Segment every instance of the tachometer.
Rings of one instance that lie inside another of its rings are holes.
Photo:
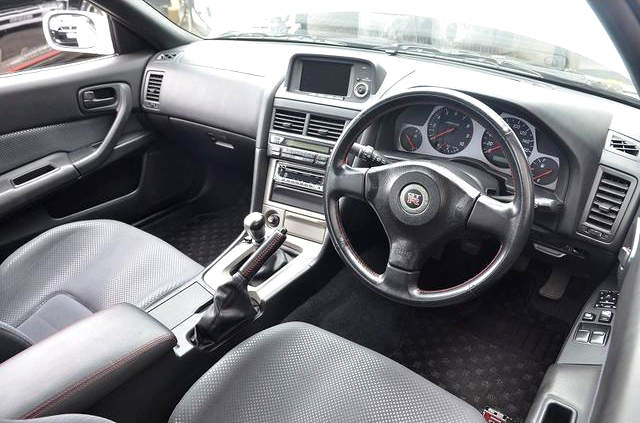
[[[465,149],[471,140],[473,133],[473,124],[471,118],[463,113],[455,109],[447,107],[443,107],[435,112],[428,121],[427,128],[427,135],[430,143],[434,149],[441,153],[449,155],[458,153]]]
[[[423,140],[422,134],[418,128],[414,127],[407,127],[400,133],[400,143],[403,149],[407,151],[414,151],[420,148],[422,144]]]
[[[497,142],[495,135],[492,130],[486,130],[481,140],[483,154],[489,162],[498,167],[503,168],[508,168],[509,166],[503,150],[501,144]],[[512,129],[518,137],[527,157],[529,157],[533,151],[535,142],[533,133],[530,127],[525,122],[518,118],[514,117],[505,117],[504,120]]]
[[[557,180],[559,167],[558,163],[553,159],[549,157],[540,157],[533,161],[530,166],[531,171],[534,182],[541,185],[547,185],[551,184]]]

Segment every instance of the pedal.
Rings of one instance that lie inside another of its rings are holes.
[[[482,415],[485,420],[490,423],[507,423],[512,422],[512,419],[505,414],[498,411],[490,407],[485,407],[482,412]]]
[[[548,279],[538,292],[540,296],[556,301],[562,298],[566,290],[571,275],[565,270],[557,266],[554,266]]]

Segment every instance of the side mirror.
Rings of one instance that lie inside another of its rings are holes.
[[[49,46],[55,50],[104,55],[114,54],[114,50],[111,35],[108,18],[100,14],[82,11],[68,10],[47,12],[42,21],[44,35]]]

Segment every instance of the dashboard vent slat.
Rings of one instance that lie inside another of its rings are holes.
[[[611,239],[613,232],[630,190],[632,183],[628,180],[605,171],[603,171],[595,191],[592,201],[585,218],[584,223],[587,227],[585,232],[591,235],[598,234],[597,237],[601,239]]]
[[[345,120],[330,118],[322,116],[310,115],[309,124],[307,131],[307,135],[332,141],[337,141],[343,132],[346,122]]]
[[[638,157],[640,154],[640,144],[632,140],[620,137],[616,134],[612,134],[609,142],[609,146],[613,149],[618,151],[624,154],[634,157]]]
[[[149,102],[159,103],[160,99],[160,95],[164,74],[160,73],[149,73],[147,79],[147,83],[145,89],[145,94],[144,99]]]
[[[273,126],[272,124],[273,129],[289,133],[297,134],[301,135],[303,133],[306,119],[306,113],[281,109],[276,109],[274,115]]]

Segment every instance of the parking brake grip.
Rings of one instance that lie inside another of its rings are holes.
[[[286,229],[282,228],[273,232],[269,238],[261,244],[251,256],[232,277],[230,281],[218,287],[212,303],[202,316],[200,320],[196,325],[190,337],[191,342],[199,349],[205,349],[225,339],[240,324],[253,318],[257,313],[248,292],[248,284],[258,271],[265,263],[282,245],[286,238]]]

